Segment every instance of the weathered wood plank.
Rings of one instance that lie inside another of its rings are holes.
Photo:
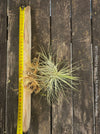
[[[8,8],[9,12],[8,10],[9,13],[18,14],[18,10],[21,5],[26,6],[30,5],[29,4],[29,0],[16,0],[18,1],[14,0],[9,0],[8,4]]]
[[[5,0],[4,1],[0,1],[0,132],[1,134],[4,133],[4,132],[6,128],[6,67],[7,63],[6,65],[7,59],[7,9],[6,11],[7,5],[7,1]]]
[[[36,53],[39,49],[39,47],[43,47],[44,46],[47,50],[49,43],[50,45],[50,30],[49,13],[49,0],[42,0],[44,1],[38,0],[30,0],[30,4],[32,12],[31,17],[32,15],[32,49],[32,57],[33,59]],[[31,113],[32,111],[31,119],[30,134],[50,134],[50,109],[48,104],[47,103],[45,98],[38,95],[33,95],[32,93],[32,106]]]
[[[100,1],[98,0],[93,0],[93,8],[92,12],[93,10],[92,14],[93,13],[92,15],[93,19],[92,17],[93,23],[92,27],[93,31],[93,53],[94,59],[93,57],[94,61],[94,80],[95,96],[95,123],[96,127],[95,131],[97,131],[94,133],[99,134],[100,132]]]
[[[75,63],[75,61],[79,63],[80,68],[77,72],[80,78],[80,84],[78,88],[80,91],[80,93],[74,93],[74,97],[73,102],[74,109],[73,124],[74,124],[73,131],[74,134],[93,134],[93,96],[92,77],[92,60],[91,51],[92,53],[91,46],[91,29],[90,10],[90,1],[86,0],[85,1],[81,0],[72,0],[72,35],[73,53],[73,58]]]
[[[18,63],[19,43],[19,7],[21,6],[22,2],[19,0],[18,1],[14,0],[10,0],[9,2],[8,9],[8,44],[7,48],[8,52],[6,53],[8,53],[7,58],[8,63],[7,66],[7,82],[8,80],[7,87],[7,134],[13,134],[17,132],[16,129],[17,131],[17,123],[18,107],[18,95],[17,91],[14,91],[14,89],[18,89],[18,65],[19,61]],[[26,4],[28,4],[28,1],[26,1]]]
[[[23,132],[27,132],[30,126],[31,112],[31,92],[28,92],[27,89],[29,89],[28,87],[26,90],[25,85],[27,88],[27,85],[30,83],[26,84],[25,79],[26,79],[27,75],[26,73],[27,73],[29,69],[29,65],[31,64],[31,7],[29,6],[28,5],[25,9],[25,13],[24,28],[24,70],[25,74],[24,72],[24,79],[25,77],[24,82],[23,86],[24,84],[23,97]],[[31,88],[30,90],[32,90]]]
[[[53,0],[51,2],[51,27],[52,43],[52,47],[57,54],[57,57],[59,61],[64,60],[62,59],[67,59],[70,64],[71,58],[71,54],[70,47],[71,39],[70,22],[70,0],[59,0],[55,1]],[[52,134],[66,134],[64,133],[72,134],[72,103],[71,92],[69,93],[70,97],[68,96],[67,98],[69,102],[69,103],[65,100],[67,99],[60,96],[59,100],[57,104],[53,104],[52,107]]]

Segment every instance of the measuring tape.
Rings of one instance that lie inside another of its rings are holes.
[[[25,11],[25,7],[20,7],[19,10],[20,8],[19,17],[19,89],[18,104],[18,113],[17,128],[17,134],[23,134],[23,74],[24,66],[23,68],[24,60],[24,25]]]

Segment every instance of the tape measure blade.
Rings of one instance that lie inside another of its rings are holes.
[[[25,12],[25,8],[21,8],[20,6],[19,11],[20,9],[19,18],[19,88],[18,103],[18,112],[17,127],[17,134],[23,134],[23,69],[24,57],[23,59],[24,55],[24,20]]]

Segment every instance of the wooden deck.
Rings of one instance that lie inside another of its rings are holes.
[[[18,0],[0,0],[0,134],[16,134],[17,122],[18,92],[14,92],[13,89],[18,89],[18,58],[19,20],[19,7],[23,4],[31,6],[32,24],[32,45],[34,48],[34,52],[31,53],[34,57],[35,52],[38,48],[38,45],[47,47],[50,43],[53,47],[54,51],[56,51],[57,55],[60,59],[66,58],[69,62],[78,62],[80,69],[76,72],[80,78],[79,89],[79,93],[73,92],[69,93],[68,99],[69,103],[65,102],[65,98],[61,98],[58,104],[54,104],[51,106],[49,106],[44,98],[42,98],[38,95],[36,96],[32,95],[32,110],[31,123],[29,131],[27,134],[100,134],[100,0],[37,0],[24,0],[26,1]]]

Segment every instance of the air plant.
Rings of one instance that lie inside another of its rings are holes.
[[[36,81],[38,81],[42,94],[47,97],[47,100],[49,104],[52,99],[52,102],[58,99],[59,98],[59,94],[65,95],[67,93],[65,92],[69,90],[69,89],[76,90],[77,90],[76,87],[77,84],[79,79],[77,76],[75,76],[74,72],[79,68],[77,67],[76,66],[71,69],[71,65],[68,65],[68,62],[64,61],[59,62],[55,63],[52,54],[47,54],[43,49],[41,52],[37,54],[38,56],[37,61],[38,59],[37,74],[32,74],[32,77],[36,79]],[[33,58],[33,64],[37,63],[36,62],[36,57],[35,60]]]

